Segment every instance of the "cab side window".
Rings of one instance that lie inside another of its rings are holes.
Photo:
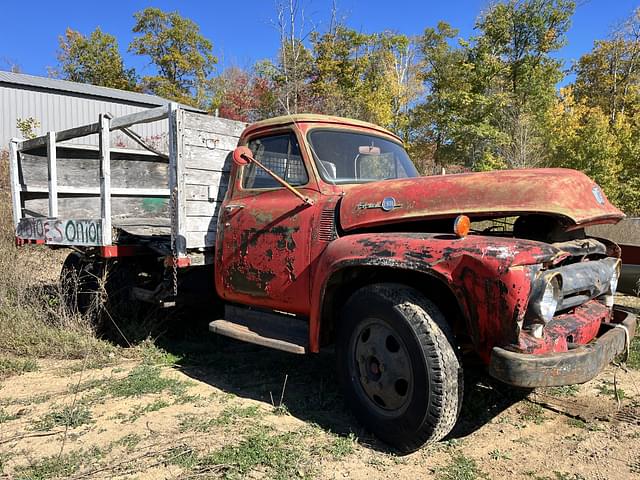
[[[251,140],[248,145],[253,154],[254,158],[293,186],[300,186],[308,183],[308,175],[302,159],[298,142],[296,136],[291,132]],[[248,189],[279,188],[280,184],[261,168],[252,163],[245,166],[243,170],[242,187]]]

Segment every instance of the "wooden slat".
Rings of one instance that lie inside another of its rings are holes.
[[[49,215],[49,217],[54,218],[58,217],[58,195],[57,174],[56,145],[55,132],[48,132],[47,137],[47,158],[48,180]]]
[[[149,201],[149,199],[138,197],[112,197],[112,223],[117,218],[155,218],[164,219],[169,223],[168,199],[162,199]],[[91,197],[59,197],[58,202],[59,218],[75,219],[94,218],[99,218],[101,213],[101,205],[99,196]],[[24,215],[48,217],[48,199],[43,197],[38,199],[24,199]]]
[[[13,210],[14,228],[18,226],[19,222],[22,217],[22,212],[21,189],[19,174],[19,161],[18,142],[16,139],[12,139],[9,145],[9,167]]]
[[[177,104],[173,103],[169,107],[169,138],[170,160],[170,189],[172,193],[172,203],[171,207],[172,215],[172,240],[175,250],[175,254],[181,257],[185,257],[187,248],[186,239],[186,208],[184,195],[185,183],[184,165],[182,156],[183,148],[182,120],[184,111],[180,109]]]
[[[217,224],[217,217],[207,216],[188,216],[186,219],[186,229],[188,232],[197,231],[215,231]]]
[[[196,217],[217,216],[218,212],[220,208],[221,202],[213,201],[196,201],[187,199],[186,201],[187,217]]]
[[[146,197],[169,197],[169,190],[165,188],[156,189],[154,188],[129,188],[111,187],[111,196],[129,196],[133,197],[137,196]],[[57,190],[58,194],[71,194],[80,195],[99,196],[101,193],[100,187],[80,187],[59,185]],[[48,187],[43,187],[20,185],[20,191],[27,193],[48,193]]]
[[[134,125],[153,122],[167,118],[169,110],[168,106],[156,107],[158,108],[149,109],[115,118],[111,121],[110,130],[116,130]]]
[[[222,182],[228,185],[229,176],[228,172],[220,172],[190,169],[185,171],[185,183],[188,185],[218,185]]]
[[[185,167],[190,168],[194,168],[204,170],[221,171],[225,170],[230,172],[232,164],[232,151],[219,149],[213,150],[207,149],[203,147],[186,146],[184,151]]]
[[[185,112],[184,123],[184,128],[194,129],[233,136],[239,137],[248,124],[243,122],[236,121],[193,112]]]
[[[111,171],[110,148],[110,119],[105,115],[100,115],[100,186],[101,211],[102,225],[103,245],[112,245],[111,202]]]
[[[192,231],[194,232],[187,232],[186,237],[186,241],[190,248],[202,248],[213,247],[215,246],[216,232],[214,231],[202,231],[198,232]]]
[[[60,142],[93,134],[99,133],[99,122],[90,124],[56,132],[56,141]],[[20,142],[18,147],[19,151],[26,151],[37,148],[47,146],[47,135],[42,136]]]
[[[184,144],[191,146],[204,148],[210,150],[224,150],[229,151],[236,148],[238,141],[238,137],[192,129],[184,129]]]
[[[111,154],[111,181],[112,187],[118,187],[167,188],[168,180],[168,164],[141,160],[114,159]],[[59,184],[78,187],[99,187],[100,183],[99,176],[100,164],[98,159],[83,159],[65,158],[60,156],[60,150],[58,146],[57,165],[57,179]],[[22,153],[21,158],[21,164],[22,182],[28,186],[47,186],[47,158]]]

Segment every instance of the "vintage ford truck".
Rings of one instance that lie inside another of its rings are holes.
[[[214,300],[225,312],[210,319],[211,332],[298,354],[314,353],[334,344],[338,375],[347,401],[360,421],[380,438],[404,452],[445,437],[456,423],[463,396],[462,351],[476,353],[493,377],[516,387],[556,386],[586,382],[598,374],[615,356],[624,352],[636,328],[635,316],[613,305],[621,263],[617,244],[585,235],[585,226],[618,222],[624,215],[609,202],[598,185],[580,172],[562,169],[541,169],[420,177],[397,136],[381,127],[355,120],[317,115],[294,115],[261,121],[249,126],[172,105],[118,118],[103,114],[96,123],[10,144],[12,191],[17,244],[36,243],[74,248],[64,266],[65,271],[135,270],[126,287],[131,299],[169,306],[181,301],[189,279],[197,278],[203,300]],[[167,146],[152,145],[135,132],[137,123],[168,122]],[[115,132],[129,136],[141,149],[117,148],[112,145]],[[99,146],[79,145],[67,141],[97,134]]]

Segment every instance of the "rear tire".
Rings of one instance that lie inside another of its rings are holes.
[[[382,283],[362,287],[351,296],[341,311],[336,349],[339,376],[345,393],[346,401],[360,422],[382,440],[405,453],[414,451],[426,444],[440,440],[449,433],[457,421],[463,394],[463,374],[452,333],[443,315],[436,306],[417,290],[400,284]]]

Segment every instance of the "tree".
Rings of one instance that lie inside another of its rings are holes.
[[[250,71],[235,67],[229,67],[213,80],[213,97],[212,108],[218,110],[220,116],[231,119],[247,122],[254,122],[270,116],[276,115],[278,108],[273,88],[269,80],[255,71]]]
[[[622,163],[620,159],[621,148],[616,135],[609,122],[608,116],[598,107],[591,107],[582,102],[575,100],[571,86],[561,91],[561,97],[554,108],[552,129],[551,158],[551,165],[577,169],[584,172],[596,181],[604,190],[610,201],[618,203],[620,194],[620,188],[619,177],[622,171]]]
[[[471,56],[475,71],[487,74],[475,79],[476,92],[483,95],[496,106],[488,123],[500,132],[499,141],[487,146],[483,156],[500,158],[507,167],[518,168],[538,165],[544,161],[546,133],[549,113],[556,99],[556,85],[563,77],[561,62],[550,56],[565,44],[565,37],[575,6],[571,0],[511,0],[493,5],[478,21],[476,27],[481,33],[474,41]]]
[[[618,114],[625,114],[633,116],[640,111],[640,8],[638,8],[627,21],[611,35],[609,39],[596,41],[592,51],[582,56],[574,67],[576,73],[575,90],[575,96],[591,106],[598,106],[609,116],[611,123],[615,122]]]
[[[132,32],[138,34],[130,44],[129,51],[135,54],[148,56],[157,70],[157,74],[143,77],[142,81],[144,89],[166,98],[188,104],[206,107],[207,97],[207,90],[210,85],[209,77],[217,61],[212,52],[212,43],[201,34],[198,25],[191,20],[183,17],[177,12],[165,12],[157,8],[150,7],[134,15],[136,22]]]
[[[134,69],[127,69],[120,54],[117,41],[115,37],[97,28],[87,37],[77,31],[67,28],[64,35],[59,37],[59,48],[57,57],[59,64],[59,75],[63,78],[71,81],[127,90],[136,90],[136,77]]]

